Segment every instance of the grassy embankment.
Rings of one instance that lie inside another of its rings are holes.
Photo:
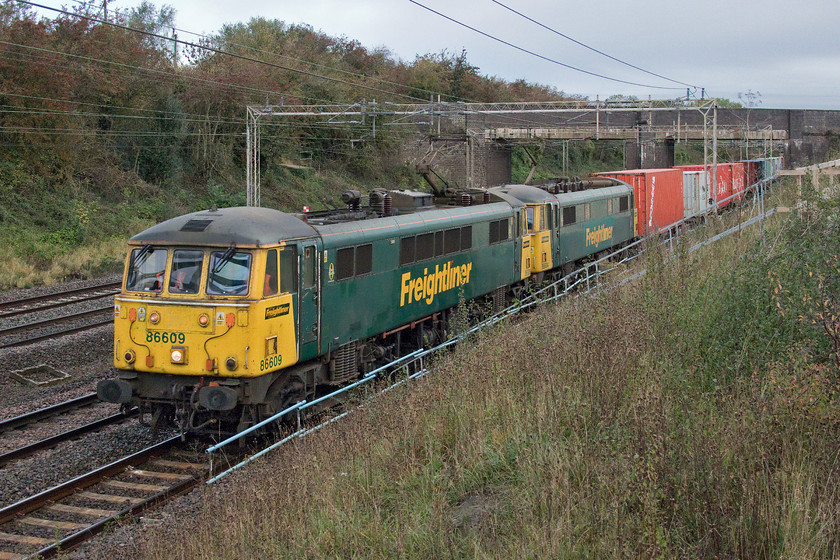
[[[108,170],[112,174],[100,181],[111,189],[104,192],[76,180],[69,180],[63,185],[41,181],[26,173],[16,180],[14,174],[6,177],[0,165],[0,225],[0,259],[5,264],[0,271],[0,290],[54,284],[69,280],[121,271],[128,238],[154,224],[185,213],[216,207],[245,205],[245,186],[232,180],[226,187],[218,184],[174,187],[163,187],[146,183],[132,174]],[[324,209],[323,199],[339,205],[343,190],[399,186],[398,176],[385,176],[375,180],[369,180],[334,171],[298,170],[274,170],[271,184],[262,188],[262,206],[297,213],[306,204],[313,210]]]
[[[518,326],[504,325],[463,346],[408,393],[390,396],[339,424],[282,450],[206,493],[204,510],[167,531],[156,526],[134,553],[141,558],[563,558],[646,557],[828,558],[840,555],[840,491],[838,473],[838,289],[840,244],[836,203],[798,218],[783,214],[769,223],[764,247],[759,243],[757,227],[664,267],[649,256],[650,273],[639,282],[602,295],[540,310]]]

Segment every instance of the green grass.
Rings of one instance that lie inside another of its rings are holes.
[[[194,185],[190,188],[158,187],[131,177],[119,176],[121,189],[114,186],[109,196],[105,196],[72,179],[57,186],[48,187],[43,181],[26,192],[15,190],[22,184],[28,184],[25,177],[4,176],[0,165],[0,183],[14,179],[13,188],[0,189],[0,253],[4,266],[0,272],[0,290],[54,284],[70,280],[121,271],[128,238],[155,224],[178,215],[209,208],[245,205],[245,185],[212,181],[204,187]],[[331,171],[275,169],[264,177],[261,200],[262,206],[298,213],[307,204],[313,210],[325,209],[324,200],[341,208],[340,195],[346,189],[358,189],[364,192],[378,186],[394,187],[405,186],[410,179],[405,173],[376,178],[368,181]]]
[[[206,492],[200,513],[168,529],[155,528],[132,551],[137,558],[722,558],[833,558],[840,554],[840,491],[837,474],[839,363],[832,337],[820,323],[827,305],[837,309],[837,290],[823,298],[808,299],[820,285],[833,287],[840,270],[830,258],[840,252],[835,209],[773,220],[762,246],[755,228],[664,267],[653,255],[646,260],[651,272],[640,282],[599,296],[541,309],[519,325],[503,325],[486,332],[442,360],[434,374],[301,441],[294,442]]]

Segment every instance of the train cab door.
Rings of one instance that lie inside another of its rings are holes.
[[[318,248],[316,243],[301,243],[299,254],[299,277],[300,281],[299,294],[298,353],[301,361],[311,358],[319,354],[320,329],[320,299],[319,288],[320,284],[318,260]]]
[[[526,207],[519,210],[518,230],[517,234],[521,239],[521,260],[520,279],[524,279],[530,276],[533,259],[533,254],[532,237],[530,234],[531,225],[534,219],[532,207]]]
[[[550,228],[553,260],[552,261],[552,267],[559,266],[560,260],[560,247],[559,238],[560,216],[560,212],[559,203],[554,202],[550,205],[549,210],[552,217]]]
[[[540,230],[538,234],[539,240],[539,271],[545,271],[553,268],[552,236],[553,224],[553,213],[554,209],[550,203],[546,203],[540,206],[541,211]]]

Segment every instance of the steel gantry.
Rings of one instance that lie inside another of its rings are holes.
[[[616,126],[609,115],[625,113],[648,113],[645,128],[651,139],[704,140],[704,164],[712,168],[712,184],[716,184],[717,144],[719,139],[742,140],[787,140],[787,130],[744,130],[742,126],[719,125],[717,115],[718,108],[715,100],[688,103],[683,100],[616,101],[596,100],[579,100],[552,102],[472,103],[431,101],[427,103],[403,104],[381,103],[363,100],[349,105],[255,105],[247,107],[247,205],[260,206],[261,156],[261,128],[268,119],[303,120],[330,127],[354,125],[366,127],[366,134],[355,141],[376,137],[377,129],[388,126],[408,125],[418,127],[417,132],[429,138],[462,145],[466,186],[476,186],[474,175],[482,163],[477,153],[478,147],[489,142],[500,142],[506,144],[525,144],[550,140],[564,141],[587,138],[604,140],[613,139],[637,140],[641,124],[631,123],[624,117],[625,124]],[[653,115],[664,111],[675,111],[677,120],[669,125],[653,125]],[[682,121],[682,115],[695,110],[702,114],[702,126],[692,125]]]

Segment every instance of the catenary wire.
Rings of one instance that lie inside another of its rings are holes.
[[[234,53],[206,45],[202,45],[194,42],[178,40],[181,44],[194,48],[208,51],[218,54],[297,73],[315,78],[322,79],[389,95],[393,95],[417,101],[425,102],[425,99],[353,82],[327,76],[292,67],[266,61]],[[25,0],[15,0],[19,3],[52,11],[98,23],[107,25],[129,31],[135,32],[166,41],[173,41],[172,38],[145,30],[131,27],[75,13]]]
[[[177,40],[182,44],[193,47],[254,62],[271,66],[325,79],[334,81],[348,85],[381,92],[391,95],[394,95],[425,103],[428,100],[372,87],[311,73],[305,71],[247,57],[219,49],[211,47],[180,40]],[[17,2],[61,13],[69,16],[76,17],[102,24],[105,24],[126,30],[136,32],[167,41],[172,41],[175,39],[144,30],[118,24],[79,14],[76,14],[63,10],[46,6],[25,0],[16,0]],[[462,99],[450,95],[414,87],[394,82],[383,81],[377,78],[371,78],[373,79],[401,87],[457,99]],[[201,37],[202,35],[181,29],[180,32],[189,33]],[[525,122],[532,122],[520,119],[516,119]],[[332,68],[333,70],[340,71],[340,69]],[[274,92],[263,92],[266,93],[276,93]],[[471,101],[465,98],[464,101]],[[369,76],[364,78],[371,79]]]
[[[333,71],[360,79],[371,80],[384,84],[449,98],[455,100],[470,102],[475,102],[475,100],[413,86],[387,80],[374,76],[370,76],[353,72],[339,68],[320,64],[280,53],[276,53],[259,49],[238,43],[228,42],[226,44],[236,47],[246,49],[252,52],[273,56],[325,70]],[[172,28],[176,31],[192,35],[207,40],[214,40],[214,37],[180,28]]]
[[[264,95],[277,95],[278,93],[317,102],[332,103],[332,101],[305,97],[287,93],[222,82],[193,76],[185,75],[163,70],[100,59],[29,45],[0,41],[0,45],[4,45],[33,50],[45,53],[59,55],[79,60],[117,66],[126,69],[137,70],[161,76],[175,77],[207,84],[221,86],[231,90],[237,90]],[[39,63],[45,65],[50,63],[48,58],[43,58],[44,62]]]
[[[31,47],[27,45],[21,45],[10,43],[11,45],[26,48],[31,48],[36,50],[40,50],[54,54],[59,54],[102,63],[116,65],[158,74],[181,76],[170,72],[163,71],[156,69],[151,69],[104,60],[95,59],[88,57],[44,49],[37,47]],[[17,0],[18,2],[56,11],[72,16],[108,24],[110,25],[167,40],[173,40],[167,37],[155,34],[149,32],[98,20],[84,16],[44,6],[31,2],[27,2],[23,0]],[[276,94],[276,92],[232,84],[227,84],[201,78],[187,76],[187,78],[193,80],[205,83],[220,85],[234,89],[239,89],[266,94]],[[540,124],[539,121],[514,117],[509,117],[510,120],[527,124]],[[425,103],[426,100],[410,97],[408,97]],[[312,99],[299,96],[294,96],[303,99]],[[231,54],[231,56],[242,58],[241,56]],[[184,41],[178,41],[184,44],[191,44]],[[264,61],[254,60],[260,64]],[[325,100],[313,100],[316,101],[327,101]],[[353,86],[358,84],[349,84]],[[389,94],[394,92],[385,92]],[[330,100],[326,103],[332,103]]]
[[[608,76],[573,66],[524,48],[490,34],[469,25],[444,14],[425,5],[415,0],[407,0],[410,2],[449,21],[468,29],[488,38],[515,49],[548,62],[585,74],[615,82],[638,86],[648,88],[666,90],[676,90],[683,89],[670,86],[659,86],[634,82]]]
[[[52,51],[48,49],[44,49],[37,47],[33,47],[26,45],[20,45],[12,43],[7,43],[9,45],[39,50],[51,53],[75,57],[88,60],[95,62],[99,62],[107,64],[113,64],[139,70],[155,73],[169,75],[174,75],[174,73],[159,70],[140,67],[105,60],[95,59],[78,55],[74,55],[69,53],[64,53],[57,51]],[[201,81],[233,88],[242,89],[264,93],[277,93],[269,91],[243,86],[238,86],[231,84],[227,84],[199,78],[191,77],[187,77],[190,79]],[[111,22],[100,22],[134,31],[166,40],[171,40],[170,38],[145,31],[109,23]],[[22,0],[18,0],[19,2],[56,11],[69,15],[97,21],[95,18],[90,18],[76,14],[71,14],[65,11],[51,8],[30,2],[22,2]],[[538,121],[513,117],[509,117],[510,120],[526,123],[538,123]],[[208,49],[223,54],[230,54],[216,49]],[[241,56],[231,54],[231,57],[232,56],[242,58]],[[179,41],[183,44],[191,44],[183,41]],[[348,85],[360,86],[358,84],[353,84],[349,83]],[[255,60],[255,62],[264,63],[263,61]],[[425,102],[425,100],[419,99],[417,100]],[[384,92],[387,93],[393,94],[393,92]],[[330,79],[327,76],[326,79]]]
[[[696,89],[698,89],[698,86],[670,78],[665,76],[645,69],[610,55],[600,50],[590,46],[552,28],[508,6],[497,0],[490,0],[494,3],[549,31],[566,39],[576,44],[610,59],[637,70],[662,79]]]
[[[52,54],[56,54],[79,58],[93,62],[101,62],[104,64],[113,64],[126,66],[130,69],[134,69],[151,73],[196,80],[233,89],[242,89],[246,91],[256,91],[260,93],[273,93],[266,90],[256,90],[247,86],[241,86],[199,78],[184,76],[167,71],[163,71],[158,69],[152,69],[97,59],[93,59],[79,55],[24,45],[18,45],[23,48],[38,49],[45,50]],[[5,95],[14,96],[32,99],[40,99],[65,103],[74,103],[78,104],[82,102],[60,99],[55,99],[32,96],[25,96],[6,92]],[[525,124],[544,124],[539,121],[517,117],[509,116],[508,120]],[[38,57],[38,55],[30,54],[29,56],[51,61],[48,57]],[[124,108],[129,110],[150,111],[149,109],[144,109]],[[263,126],[279,126],[272,123],[263,123]],[[466,113],[473,114],[478,114],[475,112],[467,110]],[[98,104],[87,104],[96,107],[102,107]],[[6,54],[0,50],[0,57]],[[295,96],[302,99],[309,99],[301,96]],[[328,100],[328,104],[335,103]],[[173,116],[179,113],[172,112]],[[204,115],[198,115],[199,117],[204,118]]]

